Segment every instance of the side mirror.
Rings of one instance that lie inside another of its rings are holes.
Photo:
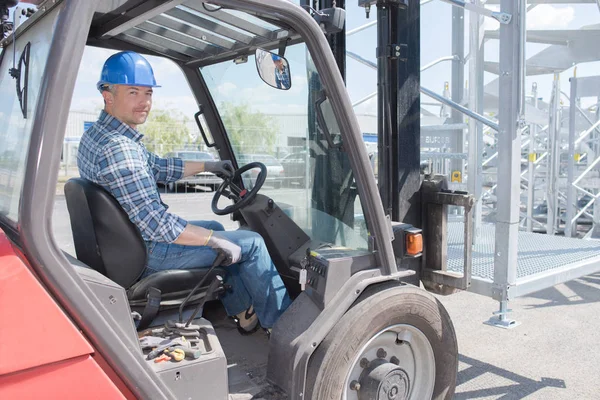
[[[259,76],[265,83],[272,87],[283,90],[289,90],[291,87],[291,75],[288,62],[285,58],[278,55],[262,49],[257,49],[255,55],[256,65]]]

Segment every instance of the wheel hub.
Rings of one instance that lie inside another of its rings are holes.
[[[410,381],[407,373],[397,365],[385,360],[373,360],[363,372],[360,379],[360,389],[358,393],[359,400],[407,400],[410,392]]]

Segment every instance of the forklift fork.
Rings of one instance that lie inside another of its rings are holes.
[[[422,214],[424,245],[422,276],[422,281],[427,290],[440,294],[450,294],[460,290],[465,290],[469,288],[471,283],[473,225],[472,220],[474,197],[466,192],[448,190],[447,178],[443,175],[427,176],[421,187]],[[448,209],[450,205],[464,208],[464,265],[462,274],[447,270],[448,232]]]

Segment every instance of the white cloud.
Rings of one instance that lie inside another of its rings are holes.
[[[228,96],[234,92],[236,91],[237,87],[236,85],[230,82],[224,82],[217,87],[217,91],[220,95],[224,96]]]
[[[149,56],[145,56],[151,65],[156,79],[157,83],[167,82],[171,78],[183,78],[183,73],[179,67],[172,61],[168,59],[159,57]]]
[[[258,104],[266,103],[274,99],[275,95],[274,93],[278,90],[271,87],[261,82],[261,85],[251,88],[244,88],[235,99],[255,105]]]
[[[75,94],[72,100],[71,106],[71,110],[88,112],[93,113],[100,110],[104,107],[102,96],[99,94],[96,96],[91,97],[87,96],[79,96]]]
[[[198,106],[195,99],[192,95],[188,96],[167,96],[163,97],[155,94],[153,98],[153,108],[158,109],[158,108],[163,109],[175,110],[190,118],[198,111]]]
[[[102,67],[107,58],[116,52],[113,50],[109,50],[100,48],[86,47],[81,62],[78,74],[77,83],[87,85],[91,84],[95,85],[99,80]]]
[[[291,80],[292,86],[289,91],[289,93],[297,94],[305,92],[307,89],[307,79],[305,75],[302,75],[298,74],[296,75],[292,75],[292,79]]]
[[[574,8],[570,6],[566,7],[556,7],[546,4],[540,4],[527,14],[527,29],[564,29],[568,27],[569,23],[573,21],[575,14]]]
[[[527,13],[527,29],[535,30],[552,29],[564,29],[568,27],[570,23],[574,20],[575,14],[574,8],[570,6],[562,7],[553,6],[548,4],[540,4]],[[484,26],[486,30],[498,30],[500,26],[499,22],[491,18],[485,18]],[[499,12],[499,6],[491,6],[488,8]]]

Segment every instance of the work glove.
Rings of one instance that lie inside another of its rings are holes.
[[[210,161],[204,162],[204,171],[213,173],[216,175],[223,177],[230,177],[234,174],[234,169],[232,163],[228,159],[223,161]]]
[[[226,239],[221,236],[216,232],[212,232],[212,233],[207,243],[207,245],[211,247],[217,251],[221,251],[226,257],[225,261],[221,264],[227,266],[236,263],[240,261],[242,256],[240,247],[234,243]]]

